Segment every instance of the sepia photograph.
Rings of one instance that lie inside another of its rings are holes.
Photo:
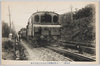
[[[20,64],[24,65],[43,64],[56,64],[54,65],[61,64],[99,64],[99,1],[1,1],[1,46],[1,64],[4,65],[16,65]]]

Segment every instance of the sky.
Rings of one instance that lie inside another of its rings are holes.
[[[32,14],[38,11],[52,11],[57,13],[60,14],[66,13],[71,11],[71,6],[72,8],[73,6],[72,11],[75,11],[76,8],[78,10],[84,7],[88,4],[92,3],[94,2],[86,2],[88,1],[84,2],[86,1],[82,2],[83,1],[79,2],[72,2],[68,1],[70,2],[66,1],[4,1],[2,2],[1,3],[1,21],[4,21],[8,23],[9,25],[9,15],[8,17],[9,14],[8,9],[8,5],[10,7],[11,19],[12,22],[14,23],[15,29],[17,32],[22,28],[25,28],[28,22],[28,20]]]

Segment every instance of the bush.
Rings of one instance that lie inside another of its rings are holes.
[[[3,51],[11,51],[12,50],[14,46],[13,47],[14,43],[12,41],[8,40],[9,41],[3,41],[2,44]]]

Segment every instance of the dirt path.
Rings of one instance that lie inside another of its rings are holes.
[[[27,52],[26,55],[28,59],[28,60],[39,61],[72,61],[72,60],[66,57],[64,57],[64,56],[52,51],[52,50],[42,47],[40,48],[31,48],[30,44],[26,43],[26,42],[21,40],[21,44],[23,44],[23,45],[26,49]]]
[[[27,44],[23,41],[21,41],[21,45],[22,43],[23,45],[26,49],[26,51],[29,53],[26,53],[26,55],[29,61],[30,60],[34,60],[32,61],[40,60],[39,56],[38,58],[37,56],[31,48],[29,48]]]

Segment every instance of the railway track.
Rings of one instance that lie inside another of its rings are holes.
[[[77,53],[73,52],[60,48],[53,46],[47,46],[43,48],[47,48],[53,51],[65,56],[66,57],[67,57],[73,60],[74,61],[94,61],[96,60],[91,57],[87,56]],[[39,47],[38,46],[38,48],[39,48]]]
[[[69,48],[75,49],[79,51],[88,53],[93,54],[97,53],[95,52],[96,48],[95,50],[95,44],[88,43],[76,42],[69,42],[71,41],[67,42],[64,42],[60,41],[59,44]]]
[[[88,42],[88,43],[79,42],[69,41],[64,41],[66,42],[62,41],[58,41],[61,43],[66,44],[67,43],[73,45],[78,45],[88,47],[93,47],[94,48],[95,47],[95,43],[93,41],[93,44]]]
[[[84,55],[77,53],[69,52],[71,51],[61,49],[56,47],[52,47],[48,46],[47,48],[48,48],[56,52],[64,55],[65,56],[70,58],[75,61],[95,61],[95,59],[93,59],[90,57],[88,57]]]

